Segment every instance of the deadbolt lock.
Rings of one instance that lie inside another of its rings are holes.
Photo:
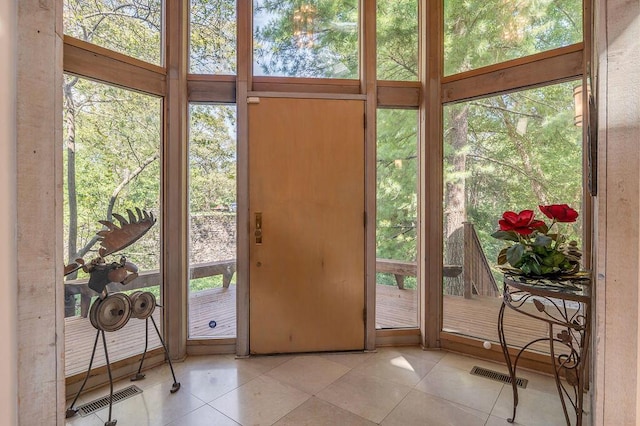
[[[257,244],[262,244],[262,213],[260,212],[256,212],[255,215],[255,232],[254,230],[255,242]]]

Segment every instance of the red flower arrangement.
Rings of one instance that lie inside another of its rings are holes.
[[[507,270],[516,270],[524,275],[531,276],[538,276],[558,274],[568,274],[577,272],[580,268],[581,253],[575,241],[566,242],[566,237],[558,232],[554,233],[549,232],[556,223],[570,223],[575,222],[578,216],[578,212],[566,204],[553,204],[555,205],[539,206],[540,211],[552,221],[548,227],[544,221],[535,219],[535,213],[531,210],[524,210],[519,213],[505,211],[499,223],[500,229],[491,235],[495,238],[515,243],[505,248],[498,254],[498,264]]]

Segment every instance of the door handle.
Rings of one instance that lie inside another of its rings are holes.
[[[260,212],[256,212],[255,215],[255,232],[254,230],[255,242],[257,244],[262,244],[262,213]]]

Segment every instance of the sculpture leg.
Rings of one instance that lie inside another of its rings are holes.
[[[78,399],[78,398],[85,386],[89,377],[96,350],[100,332],[98,329],[95,339],[92,352],[89,363],[86,375],[82,384],[70,406],[66,412],[66,418],[70,418],[74,416],[77,412],[77,410],[73,408]]]
[[[105,333],[102,329],[101,331],[105,356],[105,359],[108,373],[110,389],[109,404],[108,420],[109,421],[105,422],[105,426],[115,426],[118,420],[112,420],[113,391],[113,380],[111,372],[106,340]]]
[[[138,370],[135,376],[131,378],[131,381],[137,381],[145,378],[145,374],[141,373],[142,368],[145,358],[148,346],[148,316],[145,320],[145,344],[144,349]]]
[[[173,369],[171,360],[168,351],[167,347],[157,326],[153,316],[150,316],[151,320],[156,331],[160,341],[164,349],[170,368],[174,382],[170,391],[171,393],[175,393],[179,390],[181,385],[177,382],[175,374]]]

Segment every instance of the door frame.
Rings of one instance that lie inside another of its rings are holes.
[[[360,32],[359,36],[360,58],[360,75],[357,81],[342,80],[335,82],[324,79],[303,79],[306,92],[296,92],[300,78],[280,78],[263,79],[273,83],[260,85],[266,87],[268,91],[255,91],[253,72],[252,26],[252,2],[237,2],[237,67],[235,95],[237,111],[237,168],[237,204],[237,267],[236,271],[237,289],[237,322],[236,355],[240,357],[249,357],[249,250],[251,238],[249,231],[249,209],[248,108],[247,101],[249,97],[292,97],[365,100],[365,132],[365,306],[366,310],[365,333],[365,351],[374,351],[376,347],[375,309],[376,301],[375,289],[376,267],[376,115],[379,104],[383,105],[418,108],[421,104],[420,99],[421,84],[410,82],[408,88],[394,83],[387,87],[380,100],[377,78],[376,25],[377,11],[375,2],[360,0]],[[399,330],[399,338],[403,344],[419,344],[423,325],[419,325],[419,330],[407,338],[405,330]],[[420,28],[424,29],[425,7],[419,1]],[[391,335],[390,343],[396,342],[394,330],[384,330],[384,336]],[[421,293],[425,282],[420,280]],[[421,67],[421,76],[425,73],[425,67]],[[418,246],[418,259],[422,257]],[[422,268],[419,261],[418,272]]]
[[[253,237],[250,245],[250,350],[252,354],[352,350],[364,350],[365,262],[365,225],[362,220],[365,204],[364,181],[364,100],[288,97],[277,96],[251,99],[249,111],[250,143],[250,175],[255,174],[250,189],[250,219],[260,211],[264,219],[265,241],[260,245]],[[333,249],[326,248],[344,236],[346,246]],[[327,203],[332,206],[330,210],[318,210],[316,202]],[[250,236],[255,234],[255,224],[250,222]],[[292,265],[288,256],[300,256]],[[271,299],[275,291],[280,297]]]
[[[254,98],[297,98],[343,100],[358,100],[365,101],[365,146],[364,159],[365,183],[364,187],[365,211],[366,220],[365,227],[365,304],[366,313],[364,343],[365,352],[375,350],[375,202],[376,193],[375,156],[375,97],[359,94],[291,93],[251,91],[245,89],[249,86],[239,80],[237,109],[238,113],[238,246],[237,269],[237,327],[236,354],[240,357],[246,357],[250,355],[249,338],[249,292],[250,273],[249,256],[251,243],[249,205],[249,177],[248,103]],[[374,106],[372,117],[370,111],[372,102]]]

